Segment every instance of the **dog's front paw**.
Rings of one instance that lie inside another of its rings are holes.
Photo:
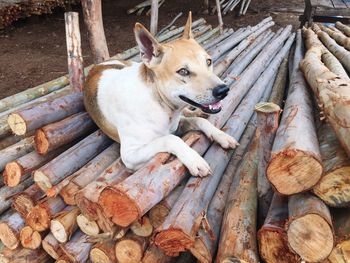
[[[220,144],[221,147],[225,149],[232,149],[236,148],[239,144],[236,140],[236,139],[224,132],[220,130],[219,130],[214,133],[211,136],[213,140],[219,144]]]
[[[191,174],[191,175],[195,176],[204,177],[209,175],[213,173],[212,172],[209,164],[205,161],[206,160],[196,153],[197,154],[192,154],[191,157],[186,158],[186,159],[184,162],[185,165],[188,169]]]

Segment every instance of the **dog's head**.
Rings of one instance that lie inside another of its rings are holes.
[[[142,73],[150,75],[146,78],[153,80],[162,94],[173,105],[180,108],[189,104],[198,108],[207,113],[218,113],[221,109],[220,101],[226,96],[229,90],[227,86],[213,73],[213,63],[210,57],[207,53],[193,38],[191,29],[192,25],[192,19],[190,12],[182,38],[165,44],[160,44],[149,32],[145,27],[138,23],[136,24],[134,29],[136,40],[139,46],[141,58],[146,68]]]

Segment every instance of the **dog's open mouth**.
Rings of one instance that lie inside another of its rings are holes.
[[[199,108],[204,112],[210,114],[215,114],[221,111],[222,108],[221,101],[218,101],[214,103],[210,104],[200,104],[184,96],[180,95],[179,97],[184,101],[189,104],[195,107]]]

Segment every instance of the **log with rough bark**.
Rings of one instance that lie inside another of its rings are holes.
[[[284,96],[286,85],[288,73],[288,58],[285,58],[281,64],[276,77],[269,101],[270,102],[278,105],[282,107]]]
[[[83,110],[83,99],[82,95],[79,91],[78,93],[73,93],[69,95],[57,98],[22,110],[16,111],[10,114],[7,120],[10,127],[13,133],[17,135],[23,135],[29,132],[45,125],[62,119]]]
[[[88,242],[87,238],[89,238],[85,234],[78,230],[77,230],[72,237],[67,243],[63,244],[60,245],[60,246],[64,253],[68,258],[69,260],[66,262],[86,263],[89,257],[89,253],[91,249],[93,244]]]
[[[64,209],[65,208],[65,204],[61,198],[60,197],[57,197],[53,198],[48,198],[44,201],[34,207],[26,216],[25,220],[27,225],[29,225],[34,230],[40,232],[42,232],[50,228],[50,222],[54,215],[58,213]]]
[[[336,28],[343,32],[345,34],[349,37],[350,37],[350,27],[346,25],[345,25],[339,21],[335,23]]]
[[[167,159],[156,161],[161,156],[165,156],[165,154],[158,154],[150,163],[116,186],[110,186],[101,193],[99,200],[100,205],[102,206],[106,215],[115,223],[122,226],[128,226],[139,217],[143,215],[164,198],[184,178],[186,169],[178,159],[174,160],[164,165],[160,165]],[[224,99],[223,103],[228,106],[223,109],[220,113],[209,117],[210,121],[217,127],[221,127],[227,120],[240,101],[258,77],[257,75],[264,70],[266,63],[270,62],[282,43],[284,42],[290,33],[291,26],[288,26],[278,38],[265,48],[259,56],[255,59],[253,64],[245,73],[240,80],[235,83],[234,88],[230,94]],[[204,136],[200,136],[192,131],[184,141],[191,145],[195,143],[193,148],[202,155],[209,146],[208,140]]]
[[[40,155],[35,151],[33,151],[17,159],[6,164],[3,175],[5,185],[12,187],[16,186],[20,183],[24,176],[29,174],[37,168],[51,160],[64,151],[68,147],[63,147],[58,149],[57,149],[44,156]]]
[[[82,232],[89,236],[95,236],[99,234],[100,230],[99,226],[98,225],[94,220],[90,220],[85,216],[82,214],[81,214],[77,216],[76,220],[79,227]]]
[[[33,207],[37,204],[40,199],[44,198],[45,194],[36,184],[33,184],[24,191],[17,194],[12,198],[12,206],[17,212],[21,214],[21,216],[25,218],[26,216]]]
[[[52,258],[57,259],[64,254],[60,246],[58,241],[55,238],[52,233],[49,233],[42,241],[42,246],[43,248]]]
[[[52,262],[52,258],[42,249],[41,248],[33,250],[34,249],[20,248],[19,249],[8,251],[7,255],[2,258],[0,258],[1,263],[39,263],[37,262],[44,263],[48,263]]]
[[[77,222],[77,217],[80,213],[80,212],[79,208],[75,207],[67,207],[61,212],[60,212],[54,216],[50,223],[50,229],[55,238],[61,243],[63,243],[67,242],[78,227]]]
[[[32,249],[36,249],[40,247],[42,242],[42,240],[41,233],[38,232],[33,230],[30,226],[26,226],[22,228],[20,232],[20,237],[21,245],[25,248]]]
[[[221,10],[220,1],[218,0],[216,0],[217,14],[218,18],[218,22],[220,30],[221,35],[223,32],[223,24],[224,26],[223,22]]]
[[[148,242],[146,238],[142,237],[129,233],[121,240],[119,241],[115,244],[115,253],[117,260],[117,262],[121,263],[136,262],[141,262],[142,258]]]
[[[304,59],[301,63],[301,69],[303,72],[305,77],[317,98],[321,108],[336,134],[341,144],[350,157],[350,140],[348,139],[350,135],[350,87],[350,82],[342,79],[325,67],[321,61],[322,49],[312,36],[311,29],[307,29],[303,31],[305,37],[308,50],[305,55]]]
[[[231,28],[224,33],[217,37],[212,41],[209,42],[205,41],[203,47],[204,49],[208,50],[212,47],[216,45],[226,39],[234,33],[234,30]]]
[[[5,168],[6,164],[34,150],[34,137],[32,136],[30,137],[24,138],[24,139],[0,151],[0,171],[1,171]]]
[[[94,64],[98,64],[110,58],[109,53],[105,36],[102,17],[102,11],[101,0],[82,0],[83,13],[84,17],[85,24],[87,28],[90,46],[90,49],[93,55]]]
[[[90,133],[97,128],[87,112],[81,112],[73,115],[55,123],[51,123],[36,130],[35,135],[35,145],[36,149],[39,154],[44,155],[53,150],[58,148],[63,145],[65,145]]]
[[[350,38],[344,35],[343,33],[334,31],[326,27],[321,25],[320,28],[321,26],[322,31],[326,32],[329,36],[333,38],[338,44],[342,46],[348,50],[350,49]]]
[[[278,126],[279,121],[279,117],[281,110],[280,106],[276,104],[267,102],[261,102],[255,106],[255,110],[257,113],[257,131],[259,134],[259,139],[258,146],[259,144],[258,155],[258,175],[257,180],[258,202],[258,225],[262,225],[264,221],[268,211],[273,195],[273,191],[269,182],[266,176],[266,167],[271,155],[271,150],[275,136]]]
[[[75,194],[80,190],[93,181],[114,161],[119,157],[119,144],[114,143],[98,155],[77,171],[49,189],[46,194],[51,197],[60,194],[60,195],[68,205],[76,205],[75,198]]]
[[[52,160],[40,168],[36,170],[33,174],[34,180],[43,191],[46,191],[59,182],[79,169],[94,157],[110,145],[111,141],[108,137],[99,130],[96,131]]]
[[[20,230],[25,226],[25,222],[24,220],[19,213],[10,210],[1,216],[0,221],[0,239],[3,244],[9,249],[13,249],[17,248],[20,243],[19,234],[20,234]]]
[[[299,257],[290,250],[288,245],[286,232],[284,228],[285,224],[288,219],[288,198],[275,193],[272,199],[271,204],[266,217],[265,221],[263,225],[260,229],[257,234],[258,238],[258,244],[260,257],[266,262],[270,263],[295,263],[300,262]]]
[[[349,209],[348,208],[344,209],[334,209],[332,212],[333,223],[336,240],[336,244],[331,253],[328,257],[328,261],[332,263],[346,263],[350,261],[350,249],[349,251],[350,243],[350,237],[349,239],[350,231],[350,216]]]
[[[79,25],[79,14],[76,12],[66,12],[64,15],[65,19],[66,41],[67,46],[68,64],[68,68],[70,85],[73,90],[78,92],[83,90],[84,80],[84,70],[82,53],[81,48],[81,39]]]
[[[151,19],[150,28],[150,32],[152,35],[156,35],[158,26],[158,17],[159,5],[159,1],[157,0],[151,0]],[[191,14],[190,15],[191,17]],[[191,19],[192,21],[192,18]]]
[[[350,203],[350,198],[349,194],[350,188],[350,184],[348,181],[348,175],[350,172],[350,159],[342,148],[332,128],[326,123],[322,123],[318,130],[318,135],[322,159],[325,171],[320,181],[313,187],[313,192],[328,205],[334,207],[347,207]]]
[[[267,177],[270,182],[277,191],[282,194],[289,195],[301,192],[310,189],[318,182],[321,177],[323,170],[315,128],[311,99],[307,89],[307,85],[302,73],[298,68],[299,63],[303,55],[303,50],[300,30],[298,33],[297,44],[294,57],[294,68],[292,75],[288,94],[281,122],[276,135],[271,154],[271,159],[267,168]]]
[[[110,241],[108,242],[97,243],[90,251],[90,259],[92,263],[113,263],[118,261],[116,261],[115,250],[115,242]]]
[[[215,262],[222,262],[226,261],[231,262],[251,262],[249,263],[259,262],[256,241],[256,225],[257,203],[257,193],[256,189],[257,185],[257,180],[256,178],[258,165],[257,154],[258,147],[257,138],[255,138],[247,153],[246,153],[240,166],[233,180],[231,185],[228,199],[226,203],[225,211],[222,224],[219,244]]]
[[[297,254],[304,260],[310,262],[318,262],[326,259],[333,249],[334,243],[331,216],[328,207],[318,198],[308,193],[301,193],[289,197],[288,207],[289,213],[289,220],[286,226],[288,241],[289,245],[293,251]]]
[[[150,244],[144,253],[142,260],[142,263],[168,263],[172,262],[173,258],[164,254],[162,251],[153,244]]]

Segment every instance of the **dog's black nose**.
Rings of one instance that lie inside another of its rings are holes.
[[[229,88],[224,84],[218,86],[213,89],[212,93],[214,97],[221,100],[222,99],[226,97],[229,90]]]

